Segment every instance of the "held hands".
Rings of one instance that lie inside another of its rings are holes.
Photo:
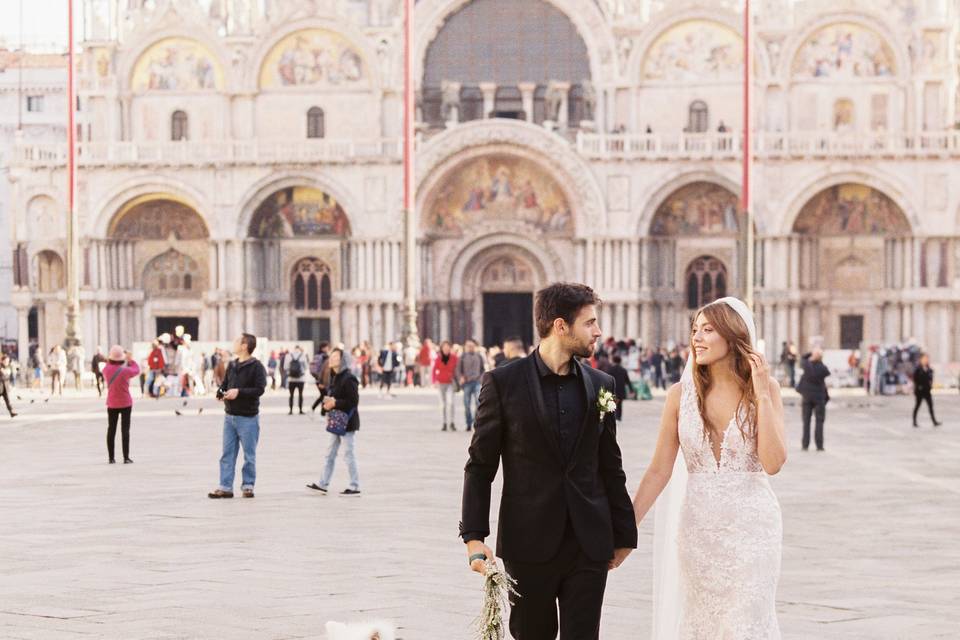
[[[634,550],[630,548],[619,548],[615,549],[613,558],[608,562],[608,570],[613,570],[619,568],[626,559],[631,553]]]
[[[479,540],[474,540],[466,543],[467,549],[468,559],[475,554],[484,554],[488,560],[495,560],[495,554],[489,547]],[[471,570],[484,576],[486,569],[486,560],[482,559],[474,559],[470,564]]]

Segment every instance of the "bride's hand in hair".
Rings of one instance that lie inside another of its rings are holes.
[[[762,354],[754,352],[747,356],[751,369],[751,379],[753,386],[755,395],[758,400],[769,395],[770,391],[770,380],[771,374],[770,367],[766,359]]]

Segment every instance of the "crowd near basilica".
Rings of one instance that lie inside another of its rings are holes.
[[[601,326],[605,334],[655,345],[686,341],[690,310],[719,296],[744,294],[749,224],[753,220],[755,308],[769,357],[786,341],[843,350],[915,341],[929,350],[935,363],[960,361],[960,9],[950,0],[755,0],[751,32],[751,217],[743,214],[744,3],[726,0],[418,0],[412,60],[416,93],[416,296],[420,336],[493,345],[513,335],[533,343],[533,293],[547,283],[564,280],[588,282],[603,299]],[[271,339],[385,343],[402,333],[404,261],[402,190],[403,26],[399,0],[84,0],[77,101],[80,323],[84,345],[132,344],[182,326],[198,341],[225,341],[246,330]],[[66,256],[65,58],[34,55],[23,61],[5,51],[0,72],[0,101],[30,100],[18,128],[4,108],[3,201],[3,336],[23,359],[35,344],[45,351],[64,339]]]

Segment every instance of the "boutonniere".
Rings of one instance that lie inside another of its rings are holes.
[[[616,411],[616,399],[612,392],[602,387],[601,386],[597,401],[597,407],[599,411],[599,418],[602,421],[607,413],[612,413]]]

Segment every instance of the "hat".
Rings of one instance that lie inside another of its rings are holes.
[[[115,345],[110,348],[108,359],[114,361],[125,361],[126,357],[125,351],[121,345]]]

